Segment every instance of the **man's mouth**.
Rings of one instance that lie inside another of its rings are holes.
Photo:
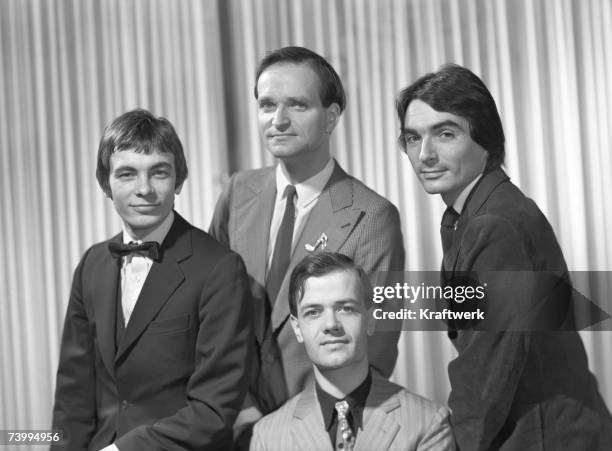
[[[321,343],[322,346],[328,345],[347,344],[348,344],[348,340],[344,339],[335,339],[331,340],[326,340],[322,342]]]
[[[435,179],[440,177],[447,171],[444,169],[440,169],[438,170],[421,170],[420,173],[422,178],[427,179]]]

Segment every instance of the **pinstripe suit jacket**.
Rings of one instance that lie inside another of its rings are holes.
[[[349,256],[371,276],[378,271],[395,270],[402,271],[404,267],[404,251],[399,214],[395,206],[341,169],[337,162],[331,177],[310,214],[301,234],[297,239],[289,267],[276,299],[272,300],[273,310],[267,313],[265,285],[267,252],[270,226],[276,194],[275,169],[272,167],[236,173],[218,201],[210,231],[213,236],[239,254],[245,262],[255,303],[254,317],[260,367],[250,388],[263,412],[267,413],[279,407],[290,397],[301,391],[312,373],[311,365],[302,344],[297,343],[289,322],[288,288],[291,271],[307,253],[304,245],[314,243],[324,232],[328,238],[326,251],[339,252]],[[375,333],[370,343],[371,363],[386,376],[391,375],[397,356],[397,341],[399,336],[398,332]]]
[[[389,450],[408,451],[416,450],[443,451],[455,449],[454,441],[448,418],[448,409],[441,407],[390,382],[373,371],[372,376],[372,383],[363,414],[363,429],[358,431],[354,451],[385,451]],[[291,450],[320,451],[333,449],[329,436],[324,427],[323,418],[313,384],[290,400],[278,410],[260,420],[255,426],[250,451],[287,451]]]

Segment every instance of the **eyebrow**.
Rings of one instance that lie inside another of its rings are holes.
[[[333,305],[336,306],[348,304],[355,304],[357,305],[361,303],[356,299],[350,298],[344,298],[346,299],[342,299],[334,301]],[[298,311],[302,311],[311,308],[321,307],[323,305],[320,303],[316,303],[304,304],[300,302]]]
[[[463,129],[463,127],[458,123],[457,122],[450,119],[448,119],[434,124],[428,127],[427,130],[437,130],[446,127],[453,127],[461,129]],[[409,133],[411,133],[418,134],[416,130],[409,127],[404,127],[404,134]]]
[[[113,167],[113,172],[116,172],[122,170],[136,170],[136,168],[132,165],[126,163],[121,165],[114,168]],[[159,162],[152,166],[149,170],[153,170],[161,168],[170,168],[170,170],[173,166],[170,163],[166,162]]]
[[[289,97],[286,99],[288,103],[291,102],[295,102],[308,103],[310,100],[306,97]],[[275,103],[275,101],[272,97],[266,96],[261,96],[257,99],[258,103],[270,101]]]

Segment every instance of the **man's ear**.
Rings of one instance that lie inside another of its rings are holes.
[[[340,107],[337,103],[332,103],[327,109],[327,125],[326,130],[328,134],[331,134],[338,122],[341,114],[342,113]]]
[[[181,185],[175,187],[175,195],[181,194],[180,193],[182,189],[183,183],[181,183]]]
[[[366,332],[368,336],[372,336],[375,330],[375,326],[376,320],[373,314],[374,308],[374,306],[371,306],[367,311],[366,316],[367,314],[366,323]]]
[[[298,321],[296,317],[292,315],[290,315],[290,322],[297,340],[299,343],[303,343],[303,339],[299,325]]]

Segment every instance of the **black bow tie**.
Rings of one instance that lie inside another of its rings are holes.
[[[111,254],[113,257],[118,258],[134,253],[143,254],[155,261],[159,261],[160,251],[160,245],[156,242],[149,241],[141,243],[131,242],[128,244],[114,242],[110,242],[108,246]]]

